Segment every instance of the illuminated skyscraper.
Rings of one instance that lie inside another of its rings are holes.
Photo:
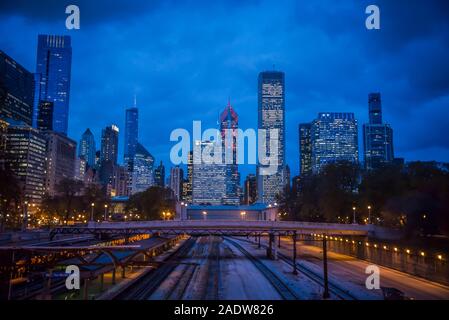
[[[70,139],[61,133],[48,131],[43,133],[47,141],[47,162],[45,186],[46,193],[53,197],[58,194],[57,186],[62,179],[75,179],[76,157],[76,148],[77,146],[76,142]]]
[[[311,123],[304,123],[299,125],[299,139],[300,161],[300,173],[302,176],[312,173],[312,153],[311,130]]]
[[[44,136],[37,130],[21,122],[14,122],[10,121],[7,129],[6,138],[5,161],[5,167],[13,172],[17,177],[23,187],[24,199],[31,203],[41,203],[43,197],[45,192],[46,164],[46,141]]]
[[[352,113],[319,113],[318,118],[312,122],[311,129],[312,153],[312,168],[313,172],[319,172],[326,164],[333,163],[340,161],[349,161],[354,163],[358,163],[358,130],[357,121]]]
[[[101,162],[110,161],[114,164],[117,164],[118,154],[118,147],[119,129],[116,125],[112,125],[107,127],[102,130],[101,147],[101,151],[100,158]]]
[[[161,161],[159,166],[154,170],[154,181],[155,185],[163,188],[164,186],[165,188],[165,168],[162,162],[163,161]]]
[[[34,75],[28,71],[4,52],[0,50],[0,118],[8,119],[12,119],[17,121],[21,121],[28,125],[32,125],[34,97]]]
[[[139,143],[137,143],[133,160],[134,166],[132,174],[132,182],[131,193],[134,194],[138,192],[142,192],[155,184],[154,173],[154,157]]]
[[[195,141],[196,146],[200,146],[201,150],[197,155],[194,151],[193,178],[192,201],[195,204],[199,204],[222,205],[226,196],[226,165],[213,163],[204,160],[201,156],[203,152],[207,154],[209,152],[204,150],[206,147],[209,150],[214,150],[214,142],[208,141]]]
[[[259,73],[258,82],[258,130],[264,129],[267,132],[265,141],[258,141],[259,149],[262,145],[266,145],[266,155],[277,155],[277,161],[274,172],[267,166],[259,163],[257,168],[258,190],[259,201],[263,203],[268,203],[275,202],[277,194],[283,192],[286,181],[284,176],[285,174],[285,77],[283,72],[273,71],[268,71]],[[278,138],[277,140],[278,146],[277,150],[270,150],[270,139],[275,139],[269,129],[277,130]]]
[[[183,182],[182,195],[182,199],[184,202],[191,203],[192,201],[192,192],[193,172],[193,151],[190,151],[188,155],[187,172],[187,176],[185,180]]]
[[[181,200],[182,191],[183,175],[183,169],[178,166],[174,167],[172,167],[170,171],[170,183],[169,185],[174,194],[176,200]]]
[[[126,110],[125,130],[124,149],[124,159],[125,163],[127,163],[134,158],[138,142],[138,111],[137,107],[133,107]],[[129,170],[132,171],[132,164],[131,162]]]
[[[84,157],[84,158],[87,162],[87,163],[90,167],[94,167],[96,162],[95,159],[96,148],[94,136],[90,129],[88,128],[83,134],[80,141],[79,146],[79,151],[78,153],[79,157]]]
[[[369,96],[369,124],[364,124],[363,128],[364,156],[365,168],[369,170],[379,168],[392,162],[394,158],[393,143],[393,130],[389,124],[382,123],[382,109],[380,93],[371,93]]]
[[[226,186],[226,193],[223,199],[223,204],[240,205],[239,188],[240,183],[239,179],[237,159],[237,139],[238,119],[238,115],[232,107],[229,101],[225,109],[220,116],[220,129],[222,141],[223,161],[226,165],[226,176],[225,180]]]
[[[66,136],[68,127],[69,102],[70,90],[71,71],[72,53],[71,40],[70,36],[40,35],[38,37],[37,60],[36,73],[40,75],[40,100],[42,100],[54,103],[53,125],[53,130],[62,133]]]

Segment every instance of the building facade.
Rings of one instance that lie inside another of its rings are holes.
[[[185,180],[183,181],[182,196],[182,200],[187,203],[191,203],[192,201],[192,195],[193,175],[193,151],[190,151],[188,155],[187,170],[187,176]]]
[[[322,168],[328,164],[343,161],[358,163],[358,128],[357,121],[353,113],[319,113],[318,118],[312,122],[311,128],[312,150],[312,168],[313,172],[319,172]]]
[[[234,205],[239,205],[240,201],[239,192],[240,176],[238,172],[237,155],[237,141],[238,119],[238,115],[232,107],[229,101],[225,109],[220,116],[220,130],[222,142],[223,159],[223,163],[225,163],[226,171],[225,183],[226,193],[223,199],[223,204]]]
[[[93,134],[89,128],[83,133],[79,145],[78,156],[84,158],[90,167],[94,167],[96,162],[95,157],[96,150],[95,139]]]
[[[23,123],[17,122],[10,122],[6,134],[5,167],[15,173],[22,187],[24,200],[30,203],[40,204],[45,192],[46,166],[46,139],[39,131]]]
[[[201,142],[196,140],[195,144],[201,148],[201,153],[197,155],[194,151],[193,178],[192,199],[192,203],[196,204],[211,205],[221,205],[226,195],[226,165],[221,163],[220,164],[212,163],[204,160],[201,156],[206,148],[211,151],[214,150],[214,142],[208,141]]]
[[[60,181],[64,179],[75,179],[76,159],[76,153],[77,143],[71,139],[70,139],[61,133],[49,131],[44,133],[47,143],[47,164],[45,186],[45,190],[48,195],[53,196],[57,195],[58,193],[57,187]]]
[[[119,129],[116,125],[112,125],[107,127],[102,130],[101,144],[101,148],[100,159],[101,163],[110,161],[114,164],[117,164],[118,156]]]
[[[304,176],[310,174],[312,171],[312,152],[311,129],[311,123],[304,123],[299,125],[299,139],[300,161],[300,175]]]
[[[169,186],[173,193],[176,200],[181,200],[182,194],[182,189],[184,177],[183,169],[178,166],[174,167],[172,167],[170,171],[170,182]]]
[[[259,201],[267,204],[275,202],[277,194],[282,193],[285,185],[285,93],[285,76],[283,72],[273,71],[268,71],[259,73],[258,84],[258,130],[266,130],[266,139],[258,141],[259,148],[266,150],[265,155],[277,156],[277,163],[274,164],[276,167],[273,174],[271,167],[259,163],[257,167],[258,191]],[[270,140],[277,140],[277,150],[270,150]],[[277,139],[271,130],[277,131]]]
[[[38,105],[37,125],[36,125],[39,130],[44,131],[53,131],[53,126],[54,108],[54,104],[53,102],[45,101],[40,101]]]
[[[154,181],[155,185],[164,188],[165,186],[165,168],[162,162],[163,161],[161,161],[159,166],[155,168],[154,173]]]
[[[42,35],[38,35],[38,39],[37,58],[36,73],[40,75],[40,100],[54,102],[53,130],[57,132],[67,135],[68,123],[69,105],[72,55],[71,39],[70,36]]]
[[[364,158],[364,162],[366,170],[378,169],[393,162],[394,157],[393,140],[393,130],[389,124],[384,124],[382,120],[382,110],[381,97],[380,93],[371,93],[369,96],[369,123],[363,126]]]
[[[34,75],[27,70],[4,52],[0,50],[0,118],[7,119],[11,119],[17,121],[21,121],[30,126],[32,125],[34,98]]]
[[[137,143],[133,162],[134,164],[131,181],[132,181],[131,188],[131,194],[133,194],[147,190],[151,186],[155,185],[154,174],[154,157],[139,143]]]
[[[243,204],[248,205],[254,204],[257,200],[257,180],[256,175],[252,174],[248,174],[246,178],[244,184],[244,197]]]

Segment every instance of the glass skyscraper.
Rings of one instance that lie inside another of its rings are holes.
[[[6,132],[5,167],[13,172],[17,177],[23,187],[24,197],[30,203],[40,204],[45,192],[46,164],[46,139],[38,130],[21,122],[10,122]]]
[[[393,161],[394,157],[393,144],[393,130],[389,124],[384,124],[382,121],[382,112],[381,97],[380,93],[371,93],[368,98],[369,106],[369,124],[364,124],[363,128],[364,156],[365,168],[369,170],[379,168]]]
[[[117,164],[118,156],[118,147],[119,129],[116,125],[112,125],[107,127],[102,130],[101,147],[100,159],[101,163],[106,162],[112,162],[113,165]]]
[[[282,193],[286,182],[285,175],[285,77],[283,72],[273,71],[268,71],[259,73],[258,82],[258,130],[263,129],[267,130],[266,141],[258,141],[259,149],[262,144],[266,145],[266,154],[269,155],[275,153],[278,157],[277,169],[274,174],[263,174],[267,169],[267,167],[259,163],[257,167],[259,201],[263,203],[270,203],[275,201],[277,193]],[[270,129],[278,129],[278,150],[270,150]]]
[[[302,176],[310,174],[312,171],[312,154],[311,131],[311,123],[304,123],[299,125],[299,139],[300,161],[300,175]]]
[[[144,191],[155,184],[154,177],[153,169],[154,165],[154,157],[138,142],[135,149],[133,164],[134,162],[134,169],[132,173],[132,179],[131,194]]]
[[[314,173],[318,172],[325,166],[330,163],[334,163],[340,161],[346,161],[358,163],[358,128],[357,121],[353,113],[319,113],[318,118],[312,122],[311,126],[312,156],[312,169]]]
[[[208,150],[214,150],[214,141],[195,141],[195,144],[201,148],[201,154],[197,154],[194,151],[193,177],[192,202],[199,205],[203,204],[214,205],[221,205],[226,195],[226,164],[220,164],[205,162],[204,159],[199,158],[203,152],[204,148],[208,148]]]
[[[240,205],[239,186],[240,185],[237,160],[237,139],[238,119],[238,115],[232,107],[229,101],[225,109],[220,116],[220,129],[222,141],[223,160],[226,164],[226,176],[225,180],[226,188],[226,193],[223,200],[223,204]],[[229,160],[226,160],[226,155],[228,155]],[[228,137],[225,136],[228,132]]]
[[[78,156],[82,157],[86,160],[88,165],[93,168],[93,166],[94,168],[96,163],[95,158],[96,148],[94,136],[90,129],[88,128],[83,134],[80,141],[79,145],[79,149]]]
[[[0,117],[7,119],[12,119],[17,121],[21,121],[31,126],[33,118],[34,90],[34,75],[28,71],[4,52],[0,50]]]
[[[125,128],[124,151],[124,158],[126,164],[131,159],[133,159],[135,154],[138,142],[138,110],[135,106],[126,110],[125,123]]]
[[[72,53],[71,42],[70,36],[43,35],[39,35],[38,39],[37,58],[36,73],[40,75],[40,100],[54,102],[53,125],[53,130],[67,135],[68,123],[70,88]]]

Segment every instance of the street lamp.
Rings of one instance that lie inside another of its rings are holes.
[[[353,224],[356,224],[356,207],[355,206],[351,209],[353,209]]]
[[[369,217],[368,215],[368,224],[371,224],[371,205],[368,205],[367,209],[368,208]]]
[[[206,220],[207,220],[207,212],[205,211],[202,212],[203,216],[203,219]]]
[[[166,219],[166,215],[165,210],[164,212],[162,212],[164,222]]]
[[[95,205],[92,201],[91,206],[91,215],[90,220],[93,221],[94,221],[94,209]]]
[[[242,220],[245,220],[246,214],[246,213],[247,212],[243,211],[240,213],[241,215]]]
[[[106,203],[104,206],[104,221],[107,221],[107,212],[108,206]]]

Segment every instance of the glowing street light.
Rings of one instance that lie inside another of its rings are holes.
[[[107,221],[107,214],[108,206],[106,203],[104,206],[104,221]]]
[[[353,209],[353,224],[356,224],[356,207],[355,206],[351,209]]]
[[[247,212],[243,211],[239,214],[241,214],[241,219],[244,220],[245,220],[246,214],[246,213]]]
[[[203,211],[202,213],[203,215],[203,219],[206,220],[207,220],[207,211]]]
[[[94,211],[95,203],[92,202],[91,205],[91,214],[90,221],[94,221]]]
[[[371,207],[372,209],[371,205],[368,205],[367,209],[368,207],[368,214],[369,212],[368,219],[368,224],[371,224]]]

